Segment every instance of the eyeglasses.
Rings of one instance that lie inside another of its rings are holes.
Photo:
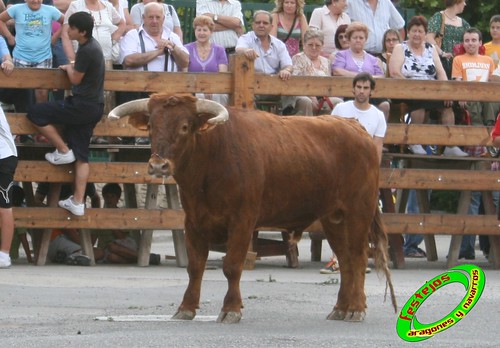
[[[254,23],[254,24],[259,25],[263,24],[264,25],[268,25],[271,23],[267,21],[257,21],[255,22]]]
[[[338,37],[339,40],[347,39],[347,35],[343,34],[340,34]]]
[[[395,38],[388,38],[384,41],[387,42],[399,42],[399,39]]]

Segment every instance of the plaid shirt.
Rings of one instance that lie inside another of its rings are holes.
[[[479,157],[486,153],[487,152],[486,147],[477,145],[479,146],[466,146],[464,149],[464,151],[468,153],[470,157]]]

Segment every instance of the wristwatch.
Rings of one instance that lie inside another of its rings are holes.
[[[218,20],[218,16],[216,13],[213,18],[213,20],[216,24]]]

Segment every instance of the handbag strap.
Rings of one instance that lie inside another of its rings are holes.
[[[291,27],[286,38],[283,41],[285,44],[290,37],[295,27],[296,22],[297,20],[297,16],[295,16]]]
[[[444,11],[442,11],[441,14],[441,26],[440,31],[439,35],[440,34],[442,38],[444,38],[445,26],[445,18]]]

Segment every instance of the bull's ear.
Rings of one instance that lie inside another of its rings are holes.
[[[144,131],[148,130],[149,119],[149,115],[148,115],[141,112],[137,113],[134,113],[130,115],[129,116],[128,123],[132,126],[140,130],[144,130]]]
[[[197,133],[204,133],[211,130],[217,126],[217,124],[213,124],[208,122],[206,122],[214,116],[211,114],[204,113],[200,113],[199,115],[198,113],[198,120]]]

